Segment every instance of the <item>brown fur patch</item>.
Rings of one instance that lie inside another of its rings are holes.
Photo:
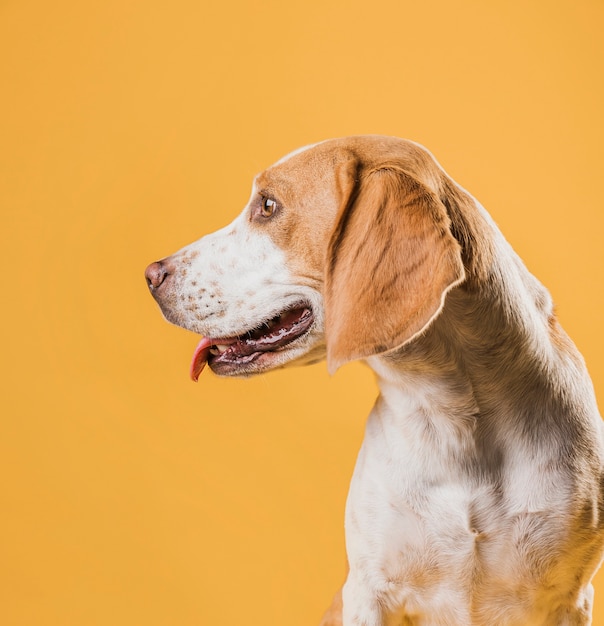
[[[460,247],[450,231],[450,222],[445,208],[432,191],[394,163],[367,172],[341,213],[330,243],[325,292],[326,308],[326,332],[328,343],[328,362],[331,369],[349,360],[371,356],[400,346],[422,330],[441,309],[445,292],[464,278]]]

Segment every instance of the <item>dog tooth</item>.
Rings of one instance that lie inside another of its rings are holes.
[[[218,344],[215,347],[219,353],[221,353],[225,352],[228,348],[229,347],[228,345]]]

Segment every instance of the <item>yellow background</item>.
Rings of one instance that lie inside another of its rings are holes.
[[[374,132],[409,137],[429,146],[452,176],[485,204],[529,266],[552,291],[563,323],[584,354],[601,399],[604,393],[602,196],[604,88],[604,5],[601,0],[422,1],[296,0],[209,2],[188,0],[0,1],[1,398],[0,447],[0,623],[8,625],[280,625],[315,625],[344,575],[343,509],[349,479],[375,389],[370,372],[356,363],[329,377],[324,365],[272,374],[250,381],[221,380],[206,371],[197,386],[188,380],[188,364],[198,338],[163,321],[142,280],[146,264],[229,222],[246,202],[253,174],[297,146],[334,136]],[[604,624],[604,576],[597,581],[595,624]]]

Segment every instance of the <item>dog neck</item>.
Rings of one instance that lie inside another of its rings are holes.
[[[544,449],[559,450],[561,446],[580,444],[569,440],[577,435],[563,432],[559,425],[560,411],[570,411],[575,397],[580,407],[593,393],[581,357],[555,320],[549,294],[525,268],[513,253],[509,252],[505,276],[498,276],[478,287],[462,285],[451,290],[440,315],[423,334],[397,350],[366,359],[377,376],[380,395],[370,421],[379,422],[379,428],[388,432],[388,439],[404,436],[432,449],[432,459],[449,459],[446,471],[450,470],[450,460],[458,458],[460,465],[475,462],[478,466],[496,468],[501,462],[492,435],[499,432],[502,438],[536,439]],[[501,268],[493,267],[492,272],[501,272]]]

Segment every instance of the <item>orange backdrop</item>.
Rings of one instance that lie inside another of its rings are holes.
[[[234,0],[224,3],[193,0],[0,1],[0,190],[2,273],[0,472],[0,623],[12,626],[313,625],[344,576],[343,510],[348,483],[375,389],[370,372],[356,363],[329,377],[323,365],[267,375],[251,381],[221,380],[206,371],[197,386],[189,381],[186,369],[198,338],[163,321],[145,287],[144,266],[231,220],[247,200],[252,175],[293,148],[328,137],[373,132],[410,137],[428,146],[451,174],[485,204],[530,267],[553,292],[561,320],[586,357],[600,398],[604,395],[602,154],[604,97],[604,5],[601,0],[491,1]],[[596,624],[604,625],[604,574],[597,579]]]

